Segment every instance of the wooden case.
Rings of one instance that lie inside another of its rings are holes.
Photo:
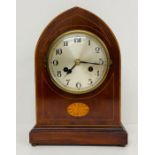
[[[30,132],[30,143],[33,145],[58,144],[81,145],[118,145],[123,146],[127,144],[127,134],[125,130],[122,126],[120,119],[120,90],[121,78],[120,69],[121,65],[120,58],[120,52],[118,44],[116,39],[114,35],[108,26],[99,18],[93,14],[85,10],[78,7],[74,7],[56,17],[45,29],[41,35],[37,44],[35,54],[35,70],[36,92],[36,124]],[[109,51],[110,57],[112,61],[109,72],[106,79],[99,88],[89,93],[85,94],[71,94],[63,91],[56,87],[51,81],[47,71],[47,56],[48,50],[52,42],[60,35],[65,32],[72,30],[78,30],[85,30],[93,33],[97,35],[106,45]],[[90,110],[89,114],[83,117],[73,117],[67,113],[67,108],[70,104],[76,102],[85,103],[89,106]]]

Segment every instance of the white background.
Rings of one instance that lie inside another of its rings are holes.
[[[23,154],[27,155],[32,154],[51,154],[55,155],[60,154],[83,154],[96,155],[105,154],[132,155],[137,155],[137,85],[137,1],[133,0],[93,0],[53,0],[49,1],[27,0],[17,0],[17,155]],[[117,147],[112,147],[68,146],[44,146],[32,147],[28,142],[28,133],[35,123],[35,100],[34,77],[34,52],[37,41],[42,31],[51,20],[56,16],[62,12],[74,6],[79,6],[88,10],[94,13],[102,19],[107,23],[114,33],[119,43],[121,51],[122,67],[122,121],[128,132],[129,136],[129,144],[125,148]]]

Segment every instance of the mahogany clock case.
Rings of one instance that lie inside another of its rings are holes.
[[[121,92],[120,88],[121,82],[121,75],[120,70],[121,64],[119,47],[116,39],[114,35],[108,26],[99,18],[90,12],[85,10],[78,7],[75,7],[57,16],[52,22],[50,22],[41,35],[39,39],[36,47],[35,56],[35,68],[36,102],[36,124],[30,132],[30,143],[33,145],[59,144],[60,145],[116,145],[125,146],[127,143],[127,133],[123,127],[121,123],[120,112],[120,98]],[[67,32],[72,30],[85,30],[97,35],[105,44],[109,52],[110,58],[112,61],[108,74],[105,80],[98,88],[91,92],[84,94],[73,94],[65,92],[58,88],[50,79],[47,69],[47,56],[50,46],[55,39],[63,33]],[[77,102],[86,104],[90,107],[90,112],[86,116],[82,117],[74,117],[68,114],[66,109],[71,103],[75,103]]]

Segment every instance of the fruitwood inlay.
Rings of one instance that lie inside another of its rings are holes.
[[[68,114],[74,117],[82,117],[88,114],[89,110],[89,106],[87,104],[83,103],[74,103],[70,104],[67,108],[67,110]]]

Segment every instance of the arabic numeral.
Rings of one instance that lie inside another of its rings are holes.
[[[100,74],[99,69],[97,72],[97,76],[101,75]]]
[[[90,85],[94,84],[93,83],[92,79],[88,79],[88,84]]]
[[[95,49],[96,53],[100,53],[101,48],[100,47],[96,47]]]
[[[53,60],[53,65],[56,66],[58,65],[58,60]]]
[[[104,63],[103,59],[101,58],[99,58],[99,64],[103,65]]]
[[[66,83],[67,81],[66,85],[69,85],[70,79],[66,79]]]
[[[80,89],[82,85],[81,84],[80,82],[77,82],[76,85],[77,88]]]
[[[62,76],[61,71],[57,71],[57,77],[61,77]]]
[[[62,53],[62,49],[60,48],[61,49],[56,49],[56,55],[61,55]]]
[[[64,46],[68,46],[68,41],[64,41]]]
[[[74,39],[74,43],[80,43],[81,42],[81,38],[79,37],[75,37]]]

